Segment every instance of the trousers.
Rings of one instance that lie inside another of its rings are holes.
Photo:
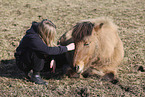
[[[36,51],[28,50],[30,51],[26,51],[21,54],[15,53],[16,63],[17,67],[21,70],[25,72],[29,72],[31,70],[38,72],[43,71],[41,70],[45,71],[52,70],[48,67],[50,67],[50,62],[53,58],[56,62],[56,68],[59,67],[59,68],[63,66],[64,64],[68,64],[67,60],[65,56],[65,53],[63,54],[53,56],[55,55],[51,56],[52,55],[45,55],[38,53],[40,52],[34,52]]]

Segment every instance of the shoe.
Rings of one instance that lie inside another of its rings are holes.
[[[24,72],[27,80],[28,78],[30,81],[31,78],[29,74],[30,71],[26,72]]]
[[[42,79],[41,78],[40,74],[35,74],[33,73],[31,77],[31,81],[34,82],[35,82],[35,84],[47,85],[49,84]]]

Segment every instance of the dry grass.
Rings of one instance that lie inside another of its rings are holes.
[[[0,57],[1,61],[0,66],[0,96],[12,96],[12,97],[16,96],[20,97],[25,96],[53,96],[63,96],[67,97],[68,96],[75,97],[75,96],[79,97],[83,96],[84,97],[90,96],[90,97],[94,96],[99,97],[145,97],[145,27],[145,5],[144,7],[145,1],[143,0],[0,0]],[[124,44],[125,55],[123,63],[124,64],[119,66],[118,77],[120,81],[121,86],[109,82],[101,81],[96,77],[92,77],[84,79],[72,79],[65,77],[61,77],[57,76],[50,79],[48,78],[44,79],[50,84],[47,86],[36,85],[30,82],[23,79],[23,73],[17,69],[13,55],[15,51],[15,49],[18,45],[20,40],[23,36],[25,32],[31,25],[31,21],[40,21],[43,17],[52,20],[57,26],[58,37],[64,33],[64,32],[69,30],[77,21],[84,19],[99,17],[101,16],[106,16],[112,18],[119,27],[119,34]],[[138,71],[139,66],[143,67],[143,70]]]

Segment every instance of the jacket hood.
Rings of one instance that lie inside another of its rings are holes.
[[[33,23],[32,21],[32,25],[30,29],[26,31],[26,34],[31,34],[39,32],[38,31],[38,25],[39,23],[34,21]]]

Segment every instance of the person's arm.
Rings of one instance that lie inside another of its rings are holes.
[[[30,38],[30,40],[29,44],[31,48],[32,49],[39,52],[43,54],[54,55],[56,55],[64,53],[71,50],[74,50],[75,46],[74,47],[74,43],[71,44],[67,46],[63,46],[53,47],[48,47],[41,39],[37,37],[37,39],[35,36],[34,38]]]

